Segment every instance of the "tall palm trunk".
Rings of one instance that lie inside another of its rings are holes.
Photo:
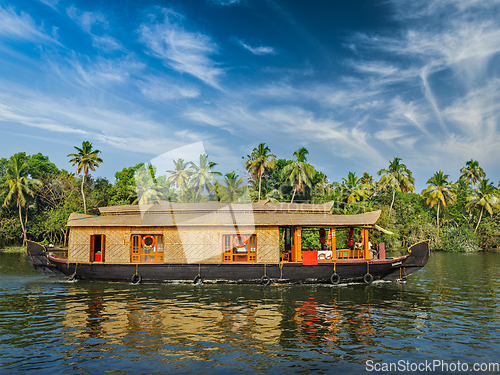
[[[22,218],[21,209],[21,205],[19,201],[18,200],[19,216],[20,222],[22,227],[23,235],[23,247],[26,243],[27,239],[26,229],[23,222]]]
[[[291,201],[290,203],[293,203],[294,197],[297,190],[297,188],[294,188],[294,189]]]
[[[440,201],[438,201],[437,216],[437,236],[439,239],[439,221],[440,205]]]
[[[476,226],[474,234],[475,233],[476,233],[479,226],[480,222],[481,221],[484,210],[484,206],[482,206],[482,209],[480,215],[479,220]]]
[[[259,194],[258,199],[260,202],[261,198],[261,183],[262,175],[260,175],[259,178]]]
[[[391,204],[390,208],[389,215],[390,216],[392,209],[395,199],[395,193],[396,189],[394,187],[393,190],[393,195]]]
[[[84,208],[84,212],[86,215],[86,201],[84,192],[84,188],[85,174],[82,174],[82,175],[81,192],[83,200]]]

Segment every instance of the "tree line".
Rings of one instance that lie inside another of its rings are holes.
[[[415,182],[410,169],[397,157],[390,161],[388,167],[378,171],[375,178],[367,172],[358,176],[356,172],[351,172],[339,182],[329,182],[327,176],[308,163],[308,150],[303,147],[294,152],[291,160],[277,158],[265,143],[260,144],[244,157],[241,176],[235,171],[224,174],[215,170],[218,164],[210,160],[207,154],[200,155],[196,162],[176,159],[172,170],[160,171],[153,165],[141,163],[116,172],[114,184],[104,178],[91,176],[103,161],[98,155],[102,152],[93,148],[92,143],[85,141],[81,147],[75,147],[76,152],[68,155],[68,162],[76,169],[76,173],[60,169],[42,154],[28,155],[22,152],[0,161],[0,246],[22,244],[28,239],[66,245],[68,237],[67,220],[72,211],[98,215],[98,207],[128,204],[154,204],[161,200],[180,202],[220,201],[226,203],[248,203],[266,199],[275,202],[320,203],[334,201],[334,214],[352,214],[381,209],[382,213],[379,223],[386,231],[372,233],[376,240],[394,248],[403,247],[420,240],[430,239],[432,247],[452,251],[474,251],[499,248],[500,242],[500,181],[497,186],[489,180],[477,161],[469,159],[460,171],[460,178],[454,182],[442,171],[437,171],[428,179],[426,188],[419,194],[415,193]]]

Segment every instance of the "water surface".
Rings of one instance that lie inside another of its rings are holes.
[[[161,374],[166,372],[205,374],[256,373],[265,374],[292,373],[365,373],[367,360],[376,363],[396,363],[401,360],[416,364],[436,360],[470,364],[500,362],[500,253],[463,254],[433,253],[426,268],[409,277],[407,283],[374,283],[370,285],[328,286],[316,285],[264,286],[246,285],[135,285],[114,283],[72,282],[44,277],[30,267],[25,254],[0,253],[0,373],[75,374],[122,373]]]

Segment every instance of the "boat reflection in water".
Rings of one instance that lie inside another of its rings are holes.
[[[361,285],[342,287],[308,286],[283,286],[268,288],[262,287],[221,285],[221,286],[158,285],[126,286],[116,284],[80,283],[69,285],[64,325],[70,335],[68,339],[73,344],[77,341],[93,351],[113,351],[117,356],[134,353],[138,356],[159,355],[163,360],[189,358],[196,360],[214,360],[217,355],[230,354],[236,350],[252,352],[245,360],[257,367],[255,355],[268,354],[268,349],[277,347],[316,351],[330,356],[330,360],[341,361],[346,356],[357,356],[360,345],[370,348],[373,340],[387,334],[389,322],[384,321],[384,301],[398,301],[411,304],[415,317],[414,324],[421,324],[421,308],[425,308],[425,296],[406,291],[406,286],[400,285],[368,288]],[[335,349],[342,347],[344,354],[335,356]],[[372,318],[372,309],[376,310],[377,320]]]
[[[366,370],[365,361],[382,362],[404,360],[413,363],[453,358],[463,363],[498,362],[500,319],[500,281],[499,254],[434,254],[430,265],[405,283],[378,283],[337,286],[319,285],[218,285],[101,283],[87,281],[69,282],[41,277],[29,267],[24,255],[0,254],[0,333],[1,373],[33,373],[44,375],[59,373],[95,373],[118,372],[163,374],[168,372],[213,374],[242,372],[268,374],[325,373],[359,374]]]

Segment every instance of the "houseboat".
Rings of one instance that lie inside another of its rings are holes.
[[[215,283],[257,283],[265,285],[272,283],[340,283],[363,282],[368,284],[375,280],[404,281],[409,275],[425,266],[429,256],[429,242],[424,240],[408,248],[408,254],[387,260],[381,245],[377,254],[371,247],[368,231],[381,228],[376,225],[381,210],[353,215],[332,215],[333,202],[322,204],[275,203],[266,201],[249,204],[225,204],[218,202],[194,203],[179,203],[164,201],[154,205],[129,205],[100,208],[100,215],[96,216],[73,213],[67,222],[70,229],[68,253],[66,257],[53,255],[52,250],[34,242],[28,242],[27,251],[29,260],[33,267],[48,276],[69,276],[73,279],[141,283],[198,282]]]

